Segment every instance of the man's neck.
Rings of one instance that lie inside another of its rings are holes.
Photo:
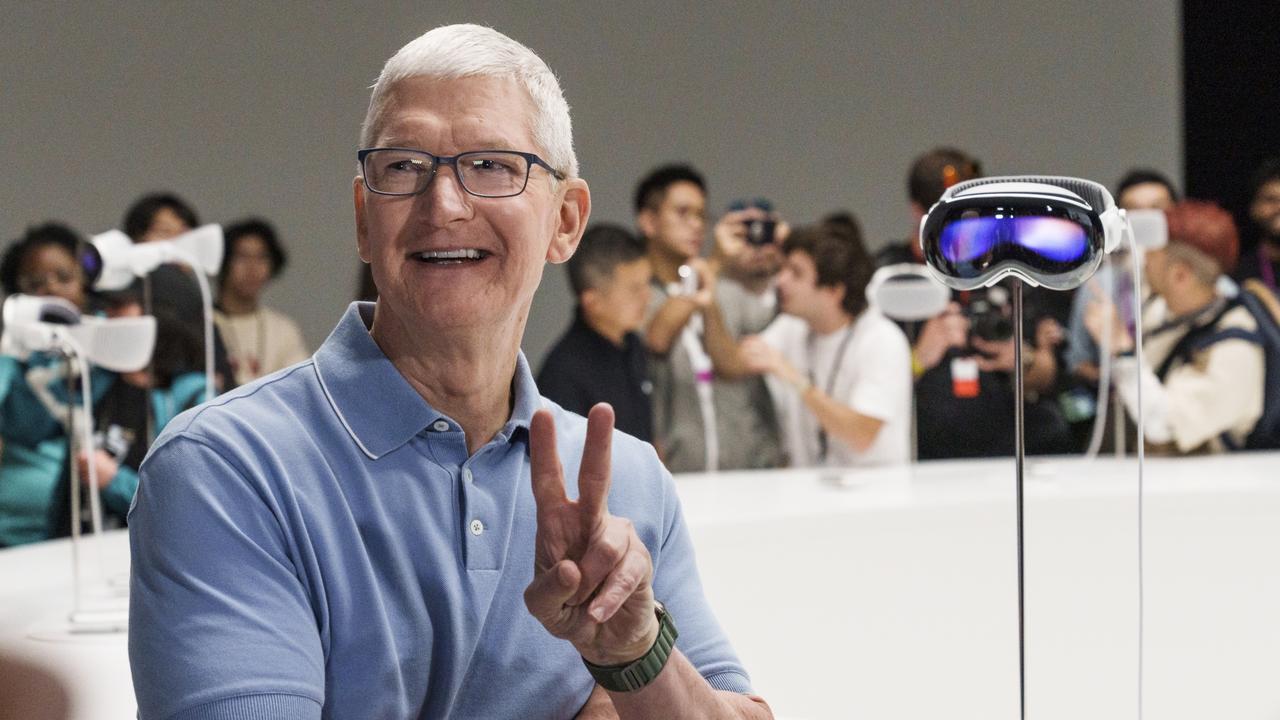
[[[435,409],[458,422],[465,433],[469,454],[473,454],[491,440],[510,418],[514,401],[513,382],[520,338],[527,318],[527,310],[513,320],[518,327],[488,328],[471,327],[434,330],[427,328],[406,328],[379,303],[371,330],[372,337],[407,382]]]
[[[1280,262],[1280,237],[1269,237],[1263,239],[1259,245],[1263,254],[1270,262],[1275,263]]]
[[[648,255],[654,276],[664,285],[680,281],[679,267],[687,263],[688,259],[677,256],[664,252],[653,244],[650,249]]]
[[[258,307],[257,299],[252,297],[247,297],[228,292],[226,292],[219,299],[219,304],[224,313],[231,315],[240,315],[254,313]]]
[[[808,320],[810,328],[816,335],[827,335],[843,329],[853,322],[854,318],[843,310],[823,311]]]
[[[624,346],[624,339],[628,329],[616,323],[611,323],[608,319],[591,314],[581,307],[579,311],[586,326],[599,335],[603,337],[613,345],[620,348]]]
[[[1203,285],[1188,289],[1187,293],[1181,296],[1166,298],[1166,305],[1170,314],[1174,317],[1182,317],[1193,314],[1205,308],[1217,298],[1216,288]]]

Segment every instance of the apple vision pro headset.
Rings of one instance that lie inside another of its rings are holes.
[[[1016,488],[1020,698],[1021,716],[1026,718],[1024,568],[1023,555],[1023,482],[1025,455],[1023,405],[1022,322],[1022,283],[1058,291],[1075,289],[1091,278],[1107,254],[1134,243],[1135,225],[1144,236],[1147,217],[1130,219],[1116,204],[1104,185],[1078,178],[1028,175],[976,179],[950,186],[920,222],[920,241],[929,275],[951,289],[963,291],[989,287],[1006,278],[1013,279],[1015,343]],[[1143,573],[1142,556],[1143,422],[1138,419],[1138,614],[1138,718],[1142,717]],[[1136,318],[1136,361],[1141,364],[1141,319]],[[1131,253],[1135,280],[1141,276],[1137,252]],[[1141,307],[1140,282],[1134,282],[1135,308]],[[1152,246],[1159,244],[1139,236],[1137,245]],[[1159,235],[1162,227],[1151,232]]]

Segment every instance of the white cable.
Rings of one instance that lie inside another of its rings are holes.
[[[204,327],[205,381],[205,400],[211,400],[216,396],[215,387],[214,349],[213,326],[213,311],[210,287],[199,260],[192,254],[181,248],[174,246],[170,251],[173,257],[188,266],[194,274],[201,293]]]
[[[1138,720],[1142,720],[1143,714],[1144,648],[1144,613],[1145,607],[1144,584],[1144,549],[1143,545],[1144,527],[1144,493],[1145,425],[1142,413],[1142,382],[1137,382],[1138,419],[1137,424],[1138,485],[1137,524],[1138,568],[1138,679],[1137,715]],[[1134,346],[1137,365],[1140,369],[1144,367],[1141,286],[1141,265],[1135,247],[1131,254],[1133,262],[1133,290],[1135,334]]]

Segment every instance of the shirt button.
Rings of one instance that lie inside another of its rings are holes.
[[[470,524],[470,530],[472,534],[478,536],[482,534],[484,530],[484,526],[482,522],[478,519],[473,519]]]
[[[449,423],[443,420],[438,420],[433,423],[432,427],[435,431],[440,432],[444,432],[449,430]]]
[[[472,471],[468,468],[463,468],[462,473],[463,480],[467,483],[472,483],[474,479]]]

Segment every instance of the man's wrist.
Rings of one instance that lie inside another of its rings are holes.
[[[671,617],[660,603],[655,603],[653,616],[657,624],[657,633],[649,647],[643,654],[628,662],[604,666],[596,664],[584,657],[584,663],[597,684],[611,693],[626,693],[640,690],[658,678],[674,651],[678,633]]]
[[[650,622],[640,639],[627,647],[615,649],[593,648],[579,652],[583,659],[592,665],[604,667],[619,667],[627,665],[642,657],[652,648],[658,637],[660,629],[660,625],[656,613],[649,613]]]

